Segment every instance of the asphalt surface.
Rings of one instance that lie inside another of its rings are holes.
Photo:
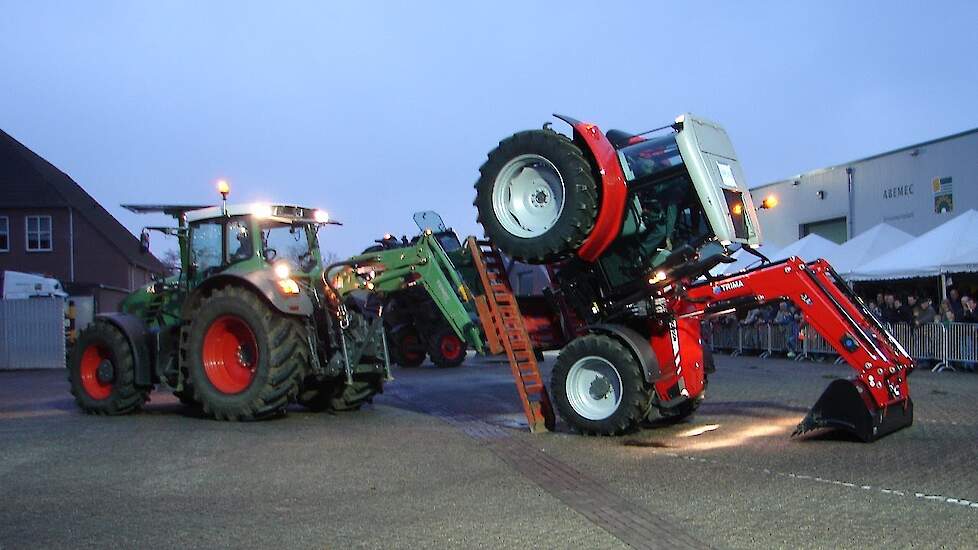
[[[917,417],[914,426],[867,445],[828,432],[793,439],[788,436],[831,379],[848,375],[847,367],[769,359],[718,357],[707,400],[693,419],[675,426],[651,426],[623,438],[589,438],[570,434],[561,423],[555,433],[528,434],[507,364],[471,358],[462,368],[397,370],[385,394],[359,412],[334,415],[291,410],[286,418],[250,423],[225,423],[205,420],[167,394],[154,394],[144,413],[114,418],[86,416],[75,409],[62,371],[0,372],[0,548],[215,547],[365,548],[516,547],[661,548],[694,547],[741,548],[978,547],[978,375],[917,371],[910,379]]]

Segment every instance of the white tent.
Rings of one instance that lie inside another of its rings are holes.
[[[763,247],[758,250],[773,261],[783,260],[792,256],[796,256],[806,261],[812,261],[823,257],[833,265],[839,252],[839,245],[816,234],[811,234],[788,245],[780,250],[772,247]],[[741,249],[732,255],[737,261],[730,264],[720,264],[710,272],[714,276],[735,273],[740,270],[760,265],[760,260],[755,256]]]
[[[971,272],[978,272],[978,211],[968,210],[943,224],[855,269],[849,278],[853,280],[886,280],[936,276],[950,273]]]
[[[844,277],[876,258],[908,242],[915,237],[886,223],[880,223],[841,245],[835,258],[831,263],[837,272]]]
[[[759,265],[760,259],[756,256],[747,252],[743,249],[739,249],[730,256],[737,261],[733,263],[722,263],[713,268],[710,272],[712,276],[717,276],[734,273],[738,271]],[[762,253],[770,258],[770,255],[778,252],[777,248],[761,246],[758,250]]]
[[[775,254],[769,256],[772,261],[780,260],[795,256],[807,262],[813,261],[820,258],[827,260],[830,264],[834,264],[839,253],[840,245],[816,234],[812,233],[793,243],[788,245]]]

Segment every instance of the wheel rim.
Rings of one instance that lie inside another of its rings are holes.
[[[82,387],[88,396],[95,400],[103,400],[108,398],[112,393],[114,373],[114,368],[109,351],[106,347],[96,344],[90,344],[83,353],[80,364],[80,378]]]
[[[441,354],[444,358],[450,361],[456,360],[462,355],[462,344],[456,335],[444,335],[441,339],[439,346]]]
[[[216,319],[207,330],[204,336],[202,358],[206,376],[211,384],[222,393],[231,394],[241,393],[249,387],[255,376],[259,358],[257,340],[251,328],[240,318],[228,314]]]
[[[565,387],[568,400],[575,412],[586,419],[594,421],[606,419],[616,412],[621,404],[622,392],[622,380],[616,368],[606,359],[596,356],[590,356],[579,359],[571,366],[566,381]]]
[[[407,333],[400,339],[400,347],[401,353],[405,360],[411,363],[423,361],[423,352],[419,351],[419,341],[417,335],[413,333]]]
[[[503,166],[496,178],[493,186],[492,201],[494,213],[501,226],[512,235],[523,238],[534,238],[546,233],[558,220],[563,210],[565,201],[565,191],[563,179],[554,164],[544,157],[534,154],[525,154],[512,159]]]

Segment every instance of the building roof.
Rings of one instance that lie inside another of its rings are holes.
[[[0,129],[0,184],[4,206],[18,208],[72,208],[89,223],[131,263],[154,272],[162,272],[166,269],[154,255],[139,253],[139,240],[70,177],[5,132]]]
[[[978,133],[978,128],[968,130],[938,138],[902,147],[862,158],[801,173],[794,176],[754,186],[750,188],[751,191],[796,180],[806,176],[810,176],[829,171],[839,169],[850,167],[856,164],[899,153],[908,151],[951,140]]]

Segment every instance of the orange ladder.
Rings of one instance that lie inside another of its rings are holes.
[[[476,306],[491,355],[505,352],[509,361],[519,395],[531,432],[536,433],[553,429],[555,419],[549,396],[539,371],[535,354],[516,299],[514,295],[499,251],[489,242],[469,237],[466,241],[485,293],[475,298]]]

